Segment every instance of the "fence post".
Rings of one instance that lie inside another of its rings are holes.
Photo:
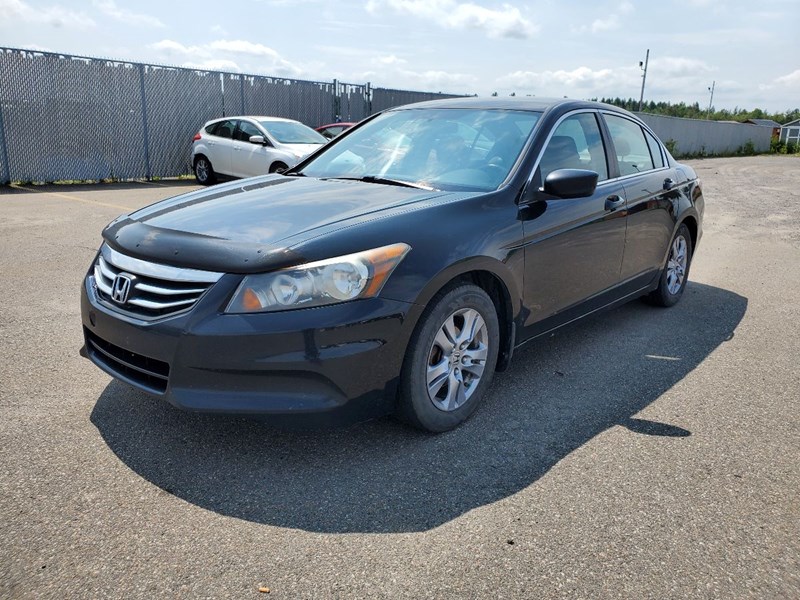
[[[337,116],[340,115],[341,103],[339,88],[339,83],[337,79],[333,79],[333,122],[337,122]]]
[[[149,153],[149,140],[147,120],[147,109],[145,88],[144,81],[144,64],[139,64],[140,90],[142,109],[143,138],[144,142],[144,154],[146,165],[146,177],[148,181],[151,180],[151,169]]]
[[[241,110],[240,114],[243,115],[248,114],[245,112],[244,93],[244,79],[245,77],[242,73],[240,76],[240,92]]]
[[[11,177],[10,166],[8,160],[5,132],[2,103],[2,99],[0,96],[0,151],[3,151],[0,155],[0,160],[2,160],[3,169],[0,173],[0,185],[11,183]]]
[[[372,87],[370,82],[366,82],[365,87],[365,106],[366,112],[365,117],[371,116],[372,112]]]

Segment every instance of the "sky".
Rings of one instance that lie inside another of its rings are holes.
[[[774,112],[800,107],[800,0],[610,0],[536,0],[527,2],[480,0],[275,0],[170,2],[147,0],[0,0],[0,46],[320,81],[370,82],[372,86],[486,96],[490,93],[582,98],[606,97],[639,98],[642,81],[640,63],[650,49],[644,100],[696,103],[707,108],[713,81],[715,109],[760,108]]]

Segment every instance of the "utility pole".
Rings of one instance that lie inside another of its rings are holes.
[[[639,67],[643,70],[642,79],[642,84],[639,105],[639,112],[643,111],[642,110],[643,104],[643,98],[645,86],[648,65],[649,59],[649,49],[647,49],[645,63],[639,62]]]
[[[707,114],[707,120],[710,119],[710,115],[712,107],[714,91],[715,87],[715,81],[712,81],[712,86],[707,89],[710,91],[710,99]]]

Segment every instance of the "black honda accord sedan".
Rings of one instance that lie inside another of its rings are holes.
[[[685,289],[691,258],[700,238],[704,203],[699,179],[690,167],[677,163],[649,128],[627,111],[599,103],[565,100],[471,98],[426,102],[388,110],[369,118],[283,174],[242,180],[174,197],[116,219],[103,232],[104,241],[82,287],[83,354],[109,374],[186,410],[299,416],[303,419],[363,419],[391,412],[415,426],[432,431],[449,430],[465,420],[485,397],[495,371],[504,370],[519,345],[586,315],[641,296],[662,307],[677,303]]]

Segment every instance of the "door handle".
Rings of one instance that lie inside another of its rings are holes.
[[[613,211],[624,203],[624,199],[618,195],[612,195],[607,197],[605,203],[605,211]]]
[[[667,191],[671,190],[675,185],[674,181],[670,178],[669,177],[664,180],[663,184],[663,188],[666,192]]]

